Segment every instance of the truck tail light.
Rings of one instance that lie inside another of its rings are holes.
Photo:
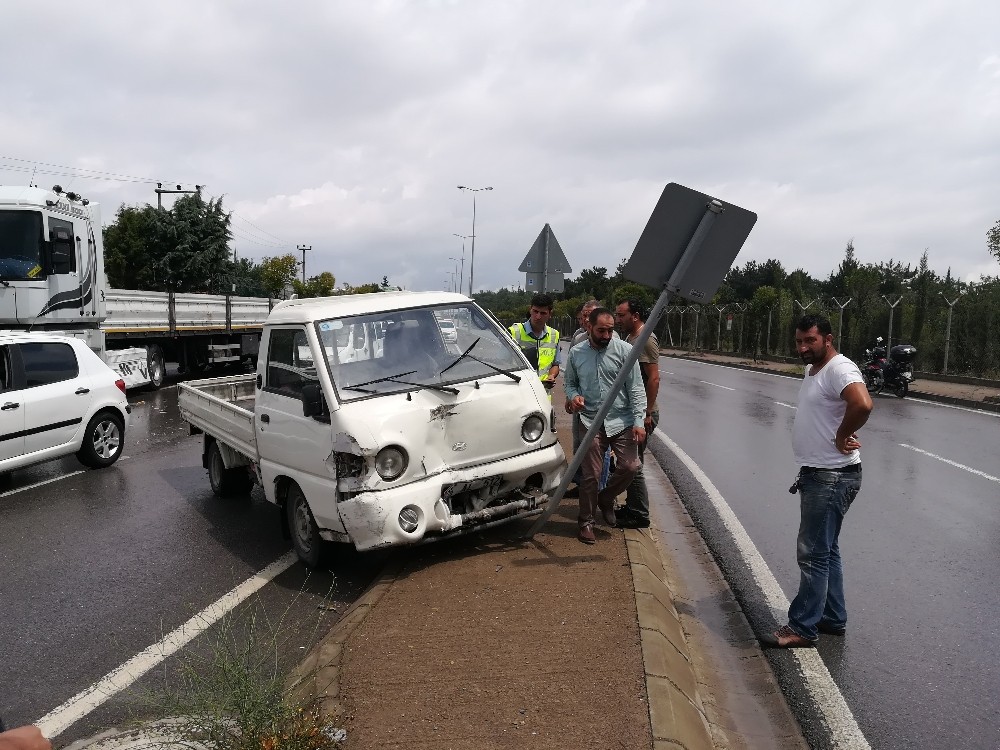
[[[116,379],[115,384],[121,391],[124,395],[126,392],[126,385],[124,379]]]

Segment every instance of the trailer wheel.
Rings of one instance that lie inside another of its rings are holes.
[[[149,386],[152,389],[159,389],[163,384],[165,377],[165,367],[162,349],[157,345],[151,345],[147,351],[147,360],[148,372],[150,381]]]
[[[89,422],[85,432],[81,448],[76,454],[79,461],[90,468],[103,468],[111,465],[120,457],[124,446],[124,424],[122,418],[116,413],[109,411],[103,411],[95,415]]]
[[[291,483],[287,490],[286,507],[288,526],[296,554],[307,567],[314,568],[319,565],[323,549],[323,541],[319,535],[319,531],[305,497],[297,484]]]
[[[207,465],[211,487],[214,493],[220,497],[227,497],[248,494],[252,487],[251,477],[246,467],[235,467],[226,469],[221,452],[216,441],[212,439],[207,449]]]

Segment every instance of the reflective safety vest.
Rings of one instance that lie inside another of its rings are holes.
[[[536,367],[539,377],[545,378],[555,360],[559,341],[559,332],[552,327],[546,326],[545,336],[537,340],[525,327],[523,321],[509,327],[510,335],[525,355],[530,363]]]

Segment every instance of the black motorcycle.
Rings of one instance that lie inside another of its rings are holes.
[[[877,337],[874,348],[865,350],[865,359],[860,367],[867,388],[870,393],[877,394],[887,388],[899,398],[905,397],[909,386],[915,379],[912,368],[912,362],[916,354],[916,348],[909,344],[901,344],[891,347],[886,358],[886,348],[882,345],[883,337]]]

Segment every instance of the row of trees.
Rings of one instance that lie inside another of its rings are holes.
[[[731,269],[710,304],[692,304],[675,299],[657,328],[661,342],[692,349],[719,349],[751,356],[791,356],[795,322],[805,313],[821,313],[831,319],[839,350],[858,360],[878,335],[894,343],[911,343],[918,349],[916,369],[1000,379],[1000,277],[984,277],[972,284],[954,278],[949,269],[943,276],[930,269],[927,250],[915,267],[893,260],[872,264],[858,262],[853,242],[848,242],[841,262],[826,279],[815,278],[801,268],[788,273],[778,260],[751,261]],[[593,297],[612,307],[629,296],[641,300],[649,310],[657,295],[655,290],[626,281],[622,275],[624,260],[610,277],[603,266],[584,270],[577,278],[566,282],[564,293],[557,296],[554,314],[562,329],[576,326],[571,317],[579,304]],[[504,289],[475,295],[504,321],[523,318],[530,303],[531,292]],[[989,234],[990,250],[1000,259],[1000,221]]]
[[[232,239],[231,214],[224,211],[222,198],[205,200],[199,192],[178,198],[170,209],[156,208],[150,205],[120,206],[112,223],[104,229],[105,268],[109,283],[114,287],[156,291],[179,291],[282,298],[289,290],[300,297],[314,297],[378,291],[388,285],[388,279],[352,287],[345,283],[337,290],[335,276],[327,270],[304,280],[299,277],[299,263],[293,253],[269,257],[257,264],[247,258],[236,259],[229,247]]]

